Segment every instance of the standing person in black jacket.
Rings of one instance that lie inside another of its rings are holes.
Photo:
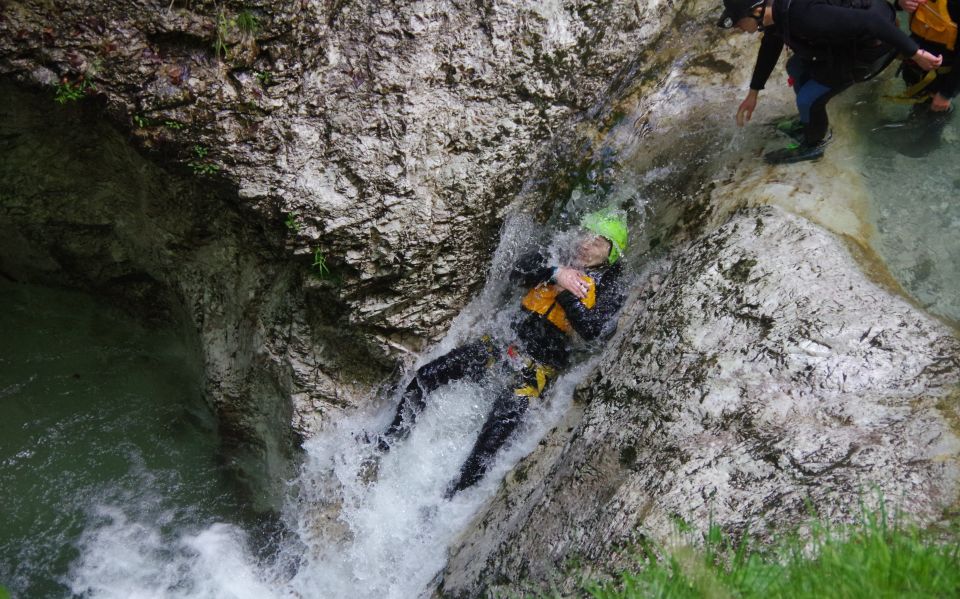
[[[405,390],[393,421],[378,443],[381,450],[387,451],[391,443],[407,434],[425,405],[425,395],[450,382],[464,379],[477,381],[494,367],[506,374],[507,385],[497,397],[470,455],[463,465],[459,476],[448,489],[448,496],[473,485],[482,478],[496,454],[521,422],[531,398],[539,398],[553,378],[569,364],[573,332],[588,341],[600,338],[611,331],[615,316],[624,301],[621,257],[627,246],[627,228],[625,219],[617,213],[602,211],[586,215],[581,224],[585,231],[577,243],[576,254],[570,265],[551,265],[541,252],[522,257],[511,271],[511,281],[529,289],[522,302],[522,317],[511,326],[516,336],[511,343],[501,343],[488,337],[455,349],[420,368]]]
[[[777,126],[799,142],[765,155],[765,160],[773,165],[816,159],[823,155],[829,129],[826,103],[854,83],[868,80],[886,67],[897,52],[910,58],[924,71],[940,66],[942,58],[922,49],[895,25],[895,9],[883,0],[724,0],[725,9],[718,26],[725,28],[735,27],[749,33],[762,31],[763,35],[747,96],[738,108],[737,122],[741,127],[752,118],[759,96],[775,66],[785,44],[794,52],[786,66],[796,95],[799,119]]]

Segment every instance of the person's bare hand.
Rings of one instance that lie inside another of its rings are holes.
[[[919,49],[915,55],[910,58],[922,69],[926,71],[939,67],[942,62],[942,56],[933,54],[922,49]]]
[[[555,280],[560,287],[570,292],[579,299],[586,297],[589,288],[584,273],[576,269],[567,267],[559,267],[555,276]]]
[[[930,109],[935,112],[942,112],[950,110],[951,106],[951,100],[943,96],[939,93],[936,93],[931,100]]]
[[[736,123],[741,127],[751,120],[754,111],[758,101],[758,91],[754,90],[750,90],[745,98],[739,106],[736,116]]]
[[[926,2],[926,0],[899,0],[899,4],[902,9],[908,13],[912,13],[916,11],[918,7]]]

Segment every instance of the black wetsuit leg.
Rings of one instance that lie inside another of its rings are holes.
[[[490,345],[483,341],[478,341],[453,350],[418,369],[416,375],[408,385],[401,398],[394,418],[384,435],[385,438],[397,438],[405,436],[413,426],[418,415],[425,406],[425,395],[444,385],[456,380],[465,380],[477,381],[482,377],[492,356]],[[381,446],[386,450],[388,443],[382,442]]]
[[[447,490],[447,498],[477,483],[485,474],[494,460],[496,454],[509,439],[523,420],[529,405],[529,397],[517,391],[530,392],[537,387],[537,370],[535,366],[529,366],[516,373],[508,387],[499,394],[482,428],[474,447],[462,466],[458,478]],[[542,397],[549,387],[556,373],[555,369],[544,381],[544,385],[534,397]]]
[[[901,154],[912,157],[923,157],[939,148],[942,142],[942,132],[950,121],[953,110],[944,112],[935,112],[930,109],[931,104],[930,99],[914,105],[909,116],[904,123],[906,127],[900,128],[890,137],[889,145]],[[927,73],[911,62],[905,62],[902,66],[902,77],[907,87],[913,86],[925,78]],[[920,93],[932,95],[942,91],[941,86],[945,78],[938,74]]]
[[[516,395],[513,389],[506,389],[497,398],[483,426],[471,453],[462,466],[459,476],[446,493],[450,496],[473,485],[481,479],[488,469],[496,454],[519,425],[528,408],[528,398]]]
[[[819,143],[826,137],[829,127],[829,123],[826,105],[831,99],[849,87],[849,83],[831,86],[821,83],[812,77],[812,63],[794,54],[787,63],[787,71],[793,79],[793,84],[797,106],[801,121],[804,125],[804,143],[811,146]]]
[[[842,85],[844,86],[832,87],[827,91],[818,95],[811,103],[809,108],[810,120],[806,125],[804,129],[804,142],[808,145],[815,145],[824,140],[827,135],[829,128],[829,121],[826,106],[829,101],[849,87],[849,85]]]

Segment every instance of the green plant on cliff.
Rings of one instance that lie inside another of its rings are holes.
[[[248,10],[243,10],[234,18],[233,23],[235,26],[243,35],[250,36],[254,35],[259,29],[259,21],[253,13]]]
[[[94,87],[93,83],[84,77],[81,77],[77,83],[73,83],[65,78],[56,86],[55,101],[60,104],[78,100],[84,96],[88,90]]]
[[[265,87],[270,86],[273,82],[273,77],[271,71],[256,71],[256,77],[262,86]]]
[[[214,44],[213,47],[215,56],[219,59],[227,60],[228,56],[228,51],[226,39],[229,34],[230,27],[230,23],[224,11],[222,10],[217,13],[217,19]]]
[[[699,598],[730,597],[742,598],[867,599],[903,597],[960,597],[960,542],[956,538],[946,541],[931,533],[906,525],[892,525],[882,509],[865,515],[859,525],[842,527],[814,524],[809,537],[791,536],[782,538],[770,548],[752,548],[747,541],[734,545],[715,527],[711,528],[702,551],[688,545],[666,549],[647,546],[639,549],[638,567],[634,571],[624,572],[616,581],[586,583],[583,588],[594,599]]]
[[[245,38],[252,38],[260,28],[259,19],[249,10],[243,10],[233,17],[228,17],[225,10],[221,9],[217,11],[214,43],[213,47],[215,55],[218,59],[229,60],[228,38],[233,30],[237,31]]]
[[[315,275],[321,279],[327,279],[330,275],[330,271],[328,266],[327,266],[325,257],[320,248],[315,248],[313,255],[314,260],[311,266]]]
[[[195,175],[212,175],[219,171],[219,166],[206,158],[210,150],[200,145],[195,145],[193,148],[195,159],[188,162]]]
[[[287,214],[285,224],[288,230],[294,233],[298,233],[302,230],[302,226],[299,220],[299,213],[295,212],[291,212]]]

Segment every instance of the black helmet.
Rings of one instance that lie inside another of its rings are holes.
[[[727,29],[733,27],[740,19],[750,16],[754,9],[764,4],[766,0],[723,0],[724,10],[717,24],[719,27]]]

